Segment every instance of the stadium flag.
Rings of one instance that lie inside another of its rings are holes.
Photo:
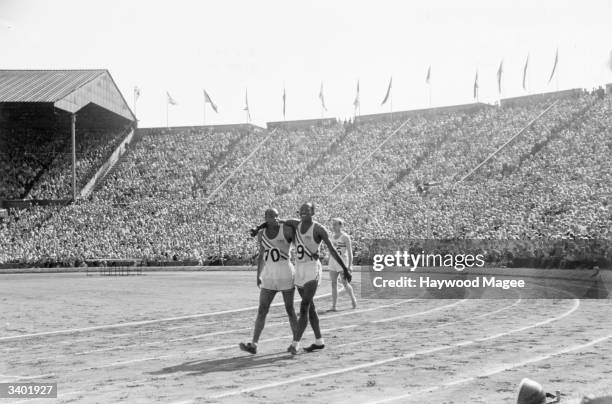
[[[360,88],[359,79],[357,82],[356,93],[356,95],[354,100],[353,105],[355,109],[359,108],[360,104]]]
[[[474,81],[473,90],[473,95],[474,99],[478,100],[478,92],[479,88],[478,79],[478,71],[477,69]]]
[[[205,101],[205,105],[206,103],[210,104],[215,113],[218,113],[218,109],[216,104],[214,103],[209,95],[206,90],[203,90],[204,94]]]
[[[319,98],[321,102],[322,110],[327,111],[327,109],[325,103],[324,97],[323,82],[321,82],[319,96]]]
[[[431,66],[430,64],[427,70],[426,77],[425,81],[428,86],[429,106],[431,109],[432,103],[432,94],[431,75]]]
[[[497,73],[498,89],[499,94],[501,95],[502,91],[502,83],[503,65],[503,59],[502,59],[499,66]]]
[[[392,77],[391,77],[389,82],[387,90],[384,98],[381,104],[382,105],[384,105],[389,99],[391,94],[392,84]]]
[[[529,60],[529,54],[528,54],[524,65],[523,72],[523,77],[522,84],[523,90],[526,90],[526,80],[528,68]]]
[[[249,122],[251,121],[251,117],[250,112],[248,98],[248,89],[245,89],[245,106],[242,110],[246,111],[247,118],[247,122]]]
[[[139,99],[141,92],[138,86],[136,86],[134,87],[133,98],[133,110],[135,116],[137,112],[137,100]]]
[[[166,118],[167,127],[169,127],[169,106],[171,105],[175,106],[179,104],[178,103],[174,98],[173,99],[167,90],[167,94],[166,113]]]
[[[551,82],[555,74],[558,62],[558,47],[556,51],[555,58],[553,68],[550,75],[548,82],[549,83]]]
[[[167,104],[172,105],[178,105],[178,102],[174,99],[172,97],[167,90]]]
[[[286,115],[286,90],[284,86],[283,91],[282,99],[283,101],[283,119],[285,119]]]

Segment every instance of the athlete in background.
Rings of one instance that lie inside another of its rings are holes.
[[[241,342],[239,346],[241,350],[254,354],[257,352],[257,344],[264,327],[269,308],[277,292],[281,290],[293,337],[296,338],[297,326],[297,319],[293,304],[295,291],[294,284],[295,269],[289,259],[290,249],[295,237],[295,231],[293,227],[278,222],[278,210],[269,208],[265,213],[266,227],[258,232],[258,238],[259,252],[257,274],[257,285],[260,289],[259,306],[253,334],[252,342],[246,343]]]
[[[287,351],[297,355],[300,341],[309,321],[316,338],[315,342],[308,347],[303,348],[307,353],[322,349],[325,347],[319,324],[319,320],[314,303],[314,299],[322,273],[322,266],[319,258],[319,249],[322,242],[326,244],[332,257],[338,261],[343,270],[345,279],[350,282],[352,278],[349,268],[343,262],[332,245],[327,230],[321,225],[313,221],[312,217],[315,213],[315,206],[311,203],[305,203],[300,208],[299,213],[302,220],[290,219],[281,221],[295,229],[296,253],[295,284],[302,299],[300,306],[300,312],[297,331],[293,341]],[[252,230],[252,234],[262,228],[267,227],[267,222]]]
[[[332,233],[330,240],[334,248],[342,260],[350,270],[352,268],[353,258],[351,239],[349,235],[343,231],[343,220],[335,217],[332,221]],[[345,279],[340,264],[334,258],[330,256],[328,265],[332,289],[332,304],[331,311],[336,311],[338,292],[338,277],[340,277],[345,291],[347,291],[351,299],[353,309],[355,309],[357,304],[353,288]]]

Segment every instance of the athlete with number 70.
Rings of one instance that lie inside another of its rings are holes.
[[[239,344],[240,349],[253,354],[257,353],[257,344],[264,327],[269,308],[278,291],[282,292],[284,302],[290,325],[294,339],[297,331],[297,319],[293,305],[295,289],[294,284],[295,271],[289,259],[290,249],[295,237],[295,228],[278,222],[278,210],[269,208],[265,213],[266,224],[265,229],[258,231],[258,240],[259,250],[256,285],[260,288],[260,296],[257,317],[255,323],[252,342]]]

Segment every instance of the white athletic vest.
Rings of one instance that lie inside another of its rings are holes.
[[[315,222],[313,222],[306,232],[302,234],[301,231],[302,227],[302,223],[300,220],[296,233],[296,256],[297,262],[307,262],[312,261],[312,254],[319,252],[320,242],[316,243],[314,240],[314,232]]]
[[[283,224],[280,224],[278,233],[275,238],[271,239],[267,237],[265,229],[262,229],[262,243],[265,251],[264,256],[265,262],[268,263],[277,262],[282,259],[287,260],[289,259],[289,255],[291,244],[285,239],[284,232]]]
[[[343,234],[341,233],[340,237],[335,238],[333,234],[330,238],[332,245],[337,252],[340,257],[346,264],[348,261],[348,247]],[[330,263],[335,260],[330,256]]]

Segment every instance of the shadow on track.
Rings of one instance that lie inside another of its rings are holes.
[[[218,359],[207,361],[191,361],[178,365],[164,368],[158,371],[147,373],[151,375],[162,375],[182,372],[191,375],[200,375],[218,372],[229,372],[237,370],[253,369],[264,368],[274,366],[278,366],[277,362],[285,360],[289,360],[294,357],[288,353],[275,353],[273,354],[259,355],[239,356],[228,358]]]

